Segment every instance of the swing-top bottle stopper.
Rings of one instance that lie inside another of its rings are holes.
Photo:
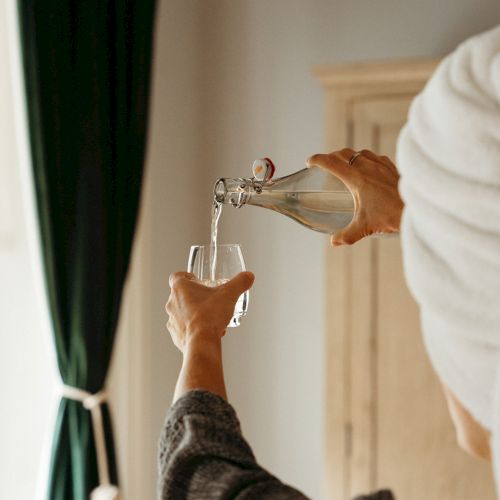
[[[255,160],[252,167],[254,178],[257,181],[262,182],[266,182],[270,180],[273,176],[275,172],[275,167],[273,163],[270,159],[266,157],[267,158],[263,158]]]

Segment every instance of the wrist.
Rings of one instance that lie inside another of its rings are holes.
[[[212,332],[204,330],[196,330],[198,331],[189,332],[186,338],[184,354],[190,353],[203,354],[203,353],[210,354],[217,354],[221,352],[221,336],[214,335]]]
[[[221,339],[204,336],[198,336],[190,339],[185,345],[183,352],[183,360],[182,367],[176,387],[174,398],[174,402],[187,391],[195,389],[207,390],[227,399],[224,382],[222,360],[222,350]]]
[[[213,342],[219,342],[224,334],[224,331],[218,331],[214,326],[210,326],[205,323],[207,322],[197,322],[196,319],[187,324],[186,335],[185,337],[186,341],[186,345],[194,343],[195,344],[201,343],[202,344]]]

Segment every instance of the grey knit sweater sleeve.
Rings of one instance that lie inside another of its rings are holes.
[[[206,391],[196,390],[189,392],[179,399],[169,410],[159,444],[159,473],[158,498],[162,500],[234,499],[241,500],[265,499],[286,500],[306,500],[305,496],[297,490],[285,484],[257,464],[251,449],[241,434],[240,425],[234,410],[225,400],[214,394]],[[392,500],[392,496],[380,496],[376,495],[361,498],[368,500]]]

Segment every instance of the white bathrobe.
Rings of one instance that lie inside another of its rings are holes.
[[[397,164],[401,174],[400,191],[405,204],[401,232],[406,279],[409,287],[420,307],[422,328],[428,353],[439,376],[481,425],[492,432],[492,446],[497,495],[500,499],[500,26],[466,41],[442,62],[422,93],[412,103],[407,124],[401,133],[398,143]]]

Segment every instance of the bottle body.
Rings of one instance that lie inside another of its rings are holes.
[[[250,179],[221,179],[217,181],[214,193],[216,201],[220,203],[228,203],[238,207],[247,204],[261,207],[273,210],[289,217],[303,225],[313,230],[325,233],[335,233],[348,225],[352,220],[355,208],[353,198],[347,187],[334,175],[317,167],[311,167],[299,171],[287,176],[273,180],[258,181],[254,178]]]

